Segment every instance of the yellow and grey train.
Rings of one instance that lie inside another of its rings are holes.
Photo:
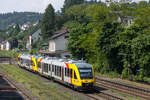
[[[32,71],[37,72],[40,74],[55,80],[72,87],[75,89],[79,90],[92,89],[95,87],[95,74],[93,66],[89,64],[82,61],[78,61],[70,59],[60,59],[53,57],[42,57],[30,55],[28,55],[22,54],[18,56],[18,65]]]

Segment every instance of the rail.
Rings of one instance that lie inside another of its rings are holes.
[[[150,98],[150,90],[143,87],[136,86],[122,82],[114,80],[102,78],[103,77],[96,77],[97,81],[96,85],[97,84],[98,85],[106,88],[115,90],[119,91],[123,93],[127,93],[127,94],[136,96],[144,99],[149,100]]]

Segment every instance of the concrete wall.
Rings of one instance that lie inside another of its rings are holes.
[[[6,49],[8,52],[11,48],[11,45],[7,40],[6,45]]]
[[[55,48],[56,46],[55,50],[57,51],[58,50],[65,50],[66,52],[67,48],[67,41],[68,43],[67,39],[65,39],[66,34],[64,35],[63,35],[59,37],[54,40],[56,45]]]
[[[41,29],[39,29],[34,33],[32,35],[32,42],[34,43],[39,40],[41,40],[41,35],[40,37],[41,31]]]
[[[49,45],[49,51],[51,52],[55,52],[56,51],[55,48],[55,41],[54,40],[50,40]]]
[[[61,51],[66,51],[67,49],[67,42],[68,42],[66,38],[64,37],[68,35],[69,34],[65,34],[52,40],[50,40],[49,45],[49,51],[54,51],[52,52],[63,50]]]

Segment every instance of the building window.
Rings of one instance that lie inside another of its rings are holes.
[[[55,43],[50,43],[50,51],[55,51]]]

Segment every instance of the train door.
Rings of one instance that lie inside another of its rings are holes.
[[[62,82],[64,82],[64,67],[62,67]]]
[[[32,69],[33,61],[31,60],[30,59],[31,63],[28,69]]]
[[[42,65],[41,64],[43,63],[39,62],[38,63],[38,71],[40,74],[42,70],[41,67]]]
[[[72,84],[73,84],[77,86],[80,84],[78,82],[80,81],[77,79],[77,75],[75,70],[73,70],[73,71]]]
[[[42,74],[44,74],[44,64],[43,62],[41,68],[42,70]]]
[[[65,82],[70,83],[70,79],[69,72],[69,68],[66,68],[65,66],[65,71],[64,80]]]
[[[48,64],[48,76],[51,77],[51,64]]]
[[[52,77],[52,62],[50,65],[51,70],[50,71],[50,77]]]
[[[52,64],[52,73],[51,74],[53,78],[54,76],[54,66],[56,65]]]

